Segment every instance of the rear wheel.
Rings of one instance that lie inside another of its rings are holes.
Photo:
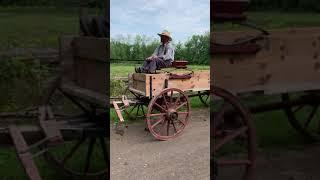
[[[213,117],[213,122],[210,124],[213,137],[211,137],[211,148],[211,157],[214,173],[217,178],[227,179],[231,179],[252,180],[256,162],[256,136],[249,111],[243,106],[237,98],[230,93],[218,87],[211,87],[212,91],[212,100],[214,101],[211,107],[211,117]]]
[[[293,101],[305,101],[305,103],[301,103],[296,106],[285,106],[284,109],[289,121],[293,128],[294,128],[299,132],[310,140],[313,141],[319,141],[320,139],[320,107],[319,109],[320,101],[320,93],[315,91],[316,92],[310,92],[298,95],[299,94],[282,94],[282,101],[285,103],[289,103]]]

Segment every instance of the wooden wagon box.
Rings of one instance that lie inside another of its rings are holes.
[[[65,76],[68,82],[72,82],[79,87],[94,91],[95,92],[103,94],[107,94],[108,89],[108,85],[109,75],[107,72],[109,65],[108,59],[109,57],[109,38],[79,37],[65,36],[60,39],[60,56],[63,63],[65,70]]]
[[[129,81],[130,82],[129,89],[134,92],[141,95],[148,97],[153,97],[162,91],[163,89],[168,88],[176,88],[181,90],[185,92],[188,91],[200,91],[209,90],[210,82],[210,72],[208,71],[196,71],[198,72],[194,72],[194,73],[190,79],[170,79],[170,74],[168,73],[151,74],[137,73],[132,74]],[[167,81],[167,86],[166,84]]]
[[[214,85],[228,90],[234,93],[250,92],[255,91],[262,91],[267,94],[320,89],[320,28],[302,28],[298,29],[290,29],[271,31],[269,36],[264,40],[260,42],[261,50],[255,54],[213,54],[211,64],[211,77]],[[220,41],[229,42],[237,37],[243,37],[247,35],[252,35],[252,32],[215,32],[211,41],[222,42]]]

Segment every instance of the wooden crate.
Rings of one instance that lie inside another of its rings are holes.
[[[153,97],[158,94],[164,89],[166,88],[166,83],[165,85],[166,79],[168,83],[167,87],[170,88],[177,88],[183,91],[198,91],[209,90],[210,88],[210,72],[208,71],[198,71],[194,73],[194,75],[189,79],[169,79],[169,73],[150,74],[136,73],[132,74],[131,79],[130,90],[131,90],[141,95],[148,97]]]
[[[262,46],[262,50],[253,55],[231,55],[233,54],[221,55],[213,54],[211,64],[211,73],[212,83],[217,86],[224,88],[232,92],[238,93],[258,91],[262,91],[267,94],[299,91],[320,89],[320,28],[301,28],[297,29],[290,29],[270,31],[270,35],[267,40],[260,42]],[[216,32],[212,37],[219,41],[223,41],[227,42],[234,38],[252,34],[251,32]]]

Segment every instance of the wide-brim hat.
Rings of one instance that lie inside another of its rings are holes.
[[[162,33],[158,33],[159,36],[165,36],[169,37],[170,42],[172,39],[171,35],[169,34],[171,33],[166,30],[163,30]]]

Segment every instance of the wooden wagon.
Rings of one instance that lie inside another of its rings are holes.
[[[211,85],[213,104],[211,114],[213,120],[211,124],[213,138],[212,161],[216,180],[224,176],[228,179],[237,177],[247,180],[254,179],[254,170],[256,162],[256,140],[255,129],[252,123],[251,113],[257,113],[276,110],[283,110],[293,128],[311,140],[319,140],[320,131],[318,120],[315,118],[320,104],[319,94],[320,61],[319,57],[320,47],[320,28],[294,28],[268,31],[246,24],[246,17],[243,13],[249,2],[244,0],[235,1],[221,0],[213,0],[212,3],[218,3],[214,7],[219,9],[212,14],[215,23],[229,21],[251,27],[249,31],[219,32],[213,32],[211,40],[211,52],[212,56],[211,67]],[[255,95],[279,95],[277,100],[253,105],[247,104],[246,99]],[[230,144],[234,144],[233,148],[239,148],[239,156],[225,156],[221,155]],[[230,166],[242,168],[242,176],[240,176],[241,170],[230,176],[223,174],[223,166]]]
[[[199,96],[200,100],[205,104],[208,102],[209,94],[210,74],[208,70],[195,72],[187,69],[185,65],[180,65],[186,63],[185,61],[175,61],[173,65],[175,69],[170,71],[159,71],[155,74],[135,73],[129,76],[129,83],[128,90],[133,94],[135,98],[130,100],[124,96],[118,101],[114,101],[113,104],[117,114],[120,123],[124,123],[124,119],[122,115],[122,111],[126,111],[128,107],[132,106],[140,108],[143,112],[143,105],[148,106],[147,112],[145,115],[145,119],[148,129],[157,140],[167,140],[175,137],[182,133],[186,126],[187,126],[190,115],[190,102],[188,97]]]
[[[43,94],[36,107],[28,108],[20,112],[10,113],[0,113],[0,119],[10,119],[16,121],[17,117],[25,122],[38,122],[27,125],[19,125],[11,123],[8,127],[0,127],[0,143],[13,145],[16,149],[17,155],[26,173],[27,177],[31,180],[42,180],[41,175],[34,160],[39,156],[43,156],[47,163],[72,179],[106,179],[109,175],[109,155],[107,142],[109,137],[108,120],[109,119],[108,84],[109,74],[107,74],[109,53],[109,39],[106,32],[103,36],[94,37],[74,36],[63,36],[59,38],[59,65],[57,71],[51,79],[46,81],[46,86],[43,90]],[[101,23],[107,23],[105,19],[100,19]],[[104,28],[98,32],[105,32],[107,28]]]

